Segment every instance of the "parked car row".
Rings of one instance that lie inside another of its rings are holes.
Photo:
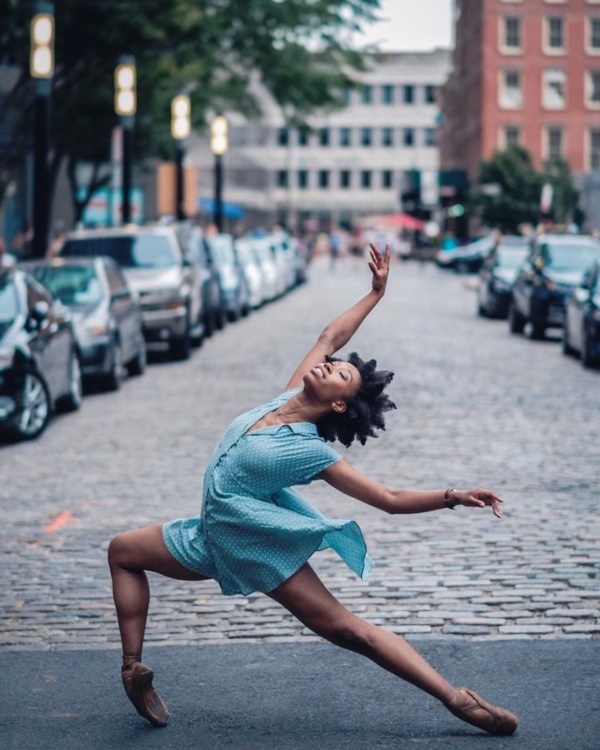
[[[92,379],[106,390],[118,390],[126,374],[137,377],[145,372],[148,346],[164,345],[174,360],[189,359],[192,349],[219,329],[280,296],[306,279],[306,263],[296,242],[285,234],[235,239],[223,233],[207,238],[200,228],[187,223],[178,224],[77,231],[68,235],[59,257],[49,260],[30,261],[0,272],[0,433],[9,433],[20,439],[33,439],[43,432],[54,410],[76,410],[82,402],[83,378]]]
[[[544,339],[548,329],[562,329],[563,352],[567,355],[579,355],[584,366],[591,367],[600,364],[600,241],[586,236],[541,234],[531,246],[524,238],[520,244],[513,240],[507,244],[502,240],[484,260],[479,275],[477,310],[480,316],[507,318],[510,332],[514,334],[522,334],[527,330],[531,339]]]

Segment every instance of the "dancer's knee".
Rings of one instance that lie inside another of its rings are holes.
[[[130,546],[127,541],[127,533],[120,533],[113,538],[109,544],[108,551],[108,563],[111,568],[125,566]]]
[[[360,653],[370,653],[374,646],[374,638],[373,627],[359,618],[354,616],[343,615],[330,617],[315,623],[313,628],[315,632],[336,645],[346,649]]]

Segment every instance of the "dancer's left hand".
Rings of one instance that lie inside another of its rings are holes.
[[[383,296],[385,292],[389,271],[391,250],[389,243],[386,245],[384,255],[372,241],[370,244],[370,259],[368,265],[373,275],[372,282],[372,289],[378,294]]]

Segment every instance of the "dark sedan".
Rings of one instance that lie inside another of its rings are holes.
[[[563,353],[568,354],[580,354],[583,367],[592,367],[600,365],[600,260],[596,260],[585,275],[581,285],[575,289],[571,296],[567,299],[563,332]]]
[[[478,312],[480,316],[500,318],[507,318],[512,294],[512,288],[520,267],[526,259],[529,251],[529,243],[524,237],[504,237],[496,248],[485,260],[479,272],[478,301]]]
[[[436,254],[436,264],[441,268],[454,270],[458,273],[475,273],[481,268],[484,261],[493,250],[498,241],[495,236],[489,235],[474,241],[465,246],[461,246],[448,250],[442,250]]]
[[[79,409],[82,398],[81,371],[76,340],[68,309],[52,298],[49,292],[30,275],[19,268],[0,272],[0,430],[21,439],[32,439],[40,435],[47,425],[53,410],[70,411]]]
[[[132,375],[142,375],[146,365],[146,347],[143,332],[141,311],[118,265],[109,257],[88,258],[57,258],[50,261],[23,264],[53,295],[70,308],[80,351],[82,368],[84,376],[93,376],[101,382],[107,390],[118,390],[126,372]]]
[[[580,282],[585,271],[600,255],[600,242],[589,237],[568,235],[539,235],[530,258],[522,266],[514,285],[509,313],[509,325],[512,333],[522,333],[529,322],[531,339],[543,339],[547,328],[560,328],[563,324],[566,298]]]

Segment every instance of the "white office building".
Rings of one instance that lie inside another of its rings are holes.
[[[238,115],[229,116],[229,149],[225,157],[224,201],[228,204],[241,204],[247,214],[299,227],[306,218],[316,219],[322,225],[351,223],[361,216],[402,211],[401,194],[407,190],[409,177],[419,175],[421,204],[432,209],[437,206],[439,157],[436,135],[439,114],[437,91],[447,79],[450,67],[450,51],[441,49],[430,52],[382,53],[373,57],[370,69],[357,77],[357,86],[345,92],[346,105],[343,109],[313,117],[308,132],[287,127],[284,113],[262,88],[256,89],[263,111],[261,122],[248,122]],[[188,156],[200,166],[200,193],[206,202],[212,198],[212,172],[207,167],[211,162],[207,143],[199,140]]]

